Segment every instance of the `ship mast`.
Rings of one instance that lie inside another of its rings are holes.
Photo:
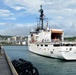
[[[39,10],[40,14],[40,19],[41,25],[41,29],[43,29],[43,25],[44,17],[44,12],[42,8],[42,5],[40,5],[40,8],[42,9]]]

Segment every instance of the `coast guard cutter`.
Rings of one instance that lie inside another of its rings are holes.
[[[44,12],[42,8],[42,4],[41,7],[39,11],[40,11],[40,15],[39,20],[40,20],[39,25],[35,31],[30,32],[30,34],[28,36],[28,45],[29,51],[30,51],[37,54],[50,57],[62,59],[69,60],[76,60],[76,43],[74,42],[64,42],[64,33],[62,29],[49,29],[47,24],[47,28],[45,30],[44,27]]]

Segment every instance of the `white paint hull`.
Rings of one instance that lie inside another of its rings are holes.
[[[76,60],[76,46],[64,46],[54,47],[54,46],[50,44],[49,44],[46,48],[44,43],[43,46],[37,46],[37,44],[36,44],[32,43],[34,44],[29,44],[28,48],[30,49],[28,50],[37,54],[39,54],[45,56],[56,58],[68,60]],[[41,44],[40,43],[40,45],[41,45]]]

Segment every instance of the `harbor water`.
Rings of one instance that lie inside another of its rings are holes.
[[[33,65],[38,69],[39,73],[39,75],[76,75],[76,61],[67,61],[56,59],[45,57],[39,55],[29,52],[28,47],[26,46],[4,46],[4,49],[10,58],[11,60],[12,62],[12,60],[22,58],[31,62],[32,62]]]

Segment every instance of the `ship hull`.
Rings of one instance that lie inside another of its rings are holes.
[[[70,60],[76,60],[76,47],[74,46],[70,46],[66,47],[68,46],[63,46],[55,47],[51,44],[45,45],[47,44],[36,44],[32,43],[34,44],[29,44],[28,49],[29,47],[29,51],[30,51],[37,54],[49,57],[57,58],[61,59]]]

